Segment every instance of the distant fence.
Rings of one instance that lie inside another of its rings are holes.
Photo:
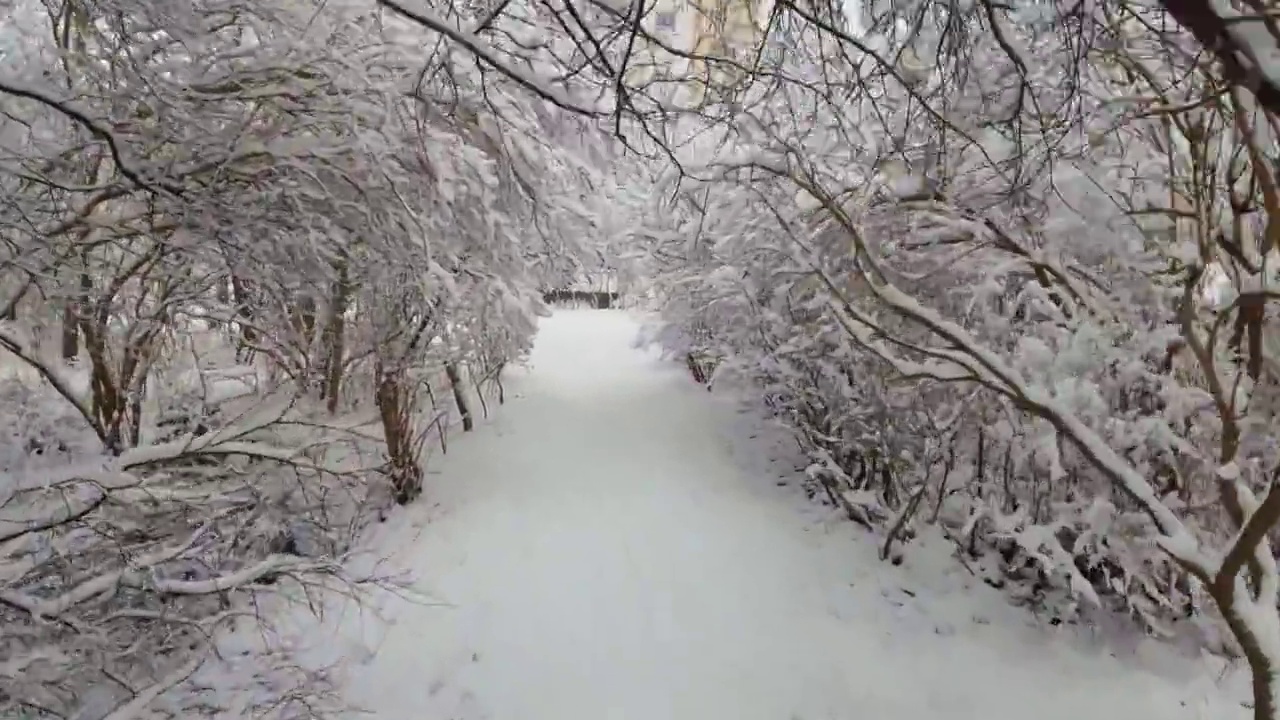
[[[558,289],[543,292],[544,302],[553,305],[565,307],[606,309],[620,307],[620,294],[616,292],[604,292]]]

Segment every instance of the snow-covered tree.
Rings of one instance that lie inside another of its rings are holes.
[[[341,707],[320,673],[276,646],[255,649],[271,656],[247,666],[227,650],[230,637],[257,621],[260,601],[300,597],[297,590],[350,590],[381,579],[352,575],[344,561],[361,528],[393,501],[407,503],[420,493],[427,440],[443,436],[478,391],[483,402],[503,369],[527,351],[542,306],[538,289],[563,277],[562,257],[587,256],[601,205],[595,192],[607,174],[603,132],[458,51],[426,52],[433,40],[371,5],[293,0],[172,4],[122,0],[16,0],[3,7],[21,26],[0,45],[0,385],[5,409],[0,455],[0,713],[29,717],[187,717],[213,711],[238,716],[321,715]]]
[[[943,3],[864,3],[865,14],[849,25],[834,8],[780,2],[751,82],[725,108],[702,113],[704,137],[690,157],[670,211],[677,218],[652,243],[663,268],[669,343],[696,363],[748,380],[809,449],[814,487],[863,523],[885,523],[891,543],[918,519],[936,519],[964,553],[985,556],[1000,566],[988,579],[1069,619],[1094,608],[1127,611],[1153,632],[1173,635],[1189,624],[1211,648],[1244,655],[1254,673],[1256,717],[1276,718],[1277,575],[1270,539],[1280,513],[1274,422],[1270,291],[1275,202],[1274,116],[1265,79],[1274,45],[1266,15],[1227,19],[1236,47],[1215,41],[1205,56],[1201,28],[1181,29],[1159,4]]]

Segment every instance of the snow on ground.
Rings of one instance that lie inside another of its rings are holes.
[[[1206,668],[1144,646],[1122,665],[1101,642],[1089,642],[1074,629],[1044,627],[984,586],[973,587],[941,543],[913,543],[900,569],[878,561],[871,539],[850,524],[834,521],[803,500],[762,458],[766,445],[743,436],[743,416],[689,381],[682,368],[633,347],[638,322],[621,311],[562,311],[544,322],[529,370],[512,374],[508,403],[493,420],[438,459],[422,503],[389,522],[379,541],[394,565],[414,573],[416,601],[386,599],[384,617],[342,620],[347,642],[368,641],[377,645],[349,678],[348,700],[383,720],[917,720],[928,718],[1000,720],[1156,717],[1166,720],[1244,718],[1247,712],[1224,697]],[[322,640],[339,653],[349,647],[328,634]]]

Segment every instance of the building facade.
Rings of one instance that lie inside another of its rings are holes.
[[[760,42],[767,17],[764,3],[753,0],[653,0],[641,24],[658,42],[643,42],[628,79],[632,87],[660,88],[677,107],[699,107],[707,102],[719,100],[721,95],[737,84],[751,65]],[[715,62],[717,58],[731,62]]]

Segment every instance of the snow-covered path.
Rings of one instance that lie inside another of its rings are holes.
[[[902,569],[878,562],[867,539],[846,524],[818,522],[802,513],[793,489],[774,487],[778,475],[743,457],[725,431],[736,420],[733,411],[693,385],[679,368],[632,347],[638,325],[621,312],[562,312],[544,322],[530,370],[511,379],[511,400],[496,419],[452,450],[430,481],[416,536],[403,536],[396,561],[419,576],[416,590],[442,604],[389,607],[394,623],[371,633],[380,643],[377,654],[351,678],[350,699],[385,720],[911,720],[943,718],[1067,720],[1085,717],[1235,718],[1238,710],[1196,708],[1207,685],[1181,663],[1168,663],[1162,676],[1124,669],[1102,649],[1089,650],[1062,631],[1032,629],[987,589],[959,590],[956,575],[911,565],[940,562],[927,546],[912,548]]]

